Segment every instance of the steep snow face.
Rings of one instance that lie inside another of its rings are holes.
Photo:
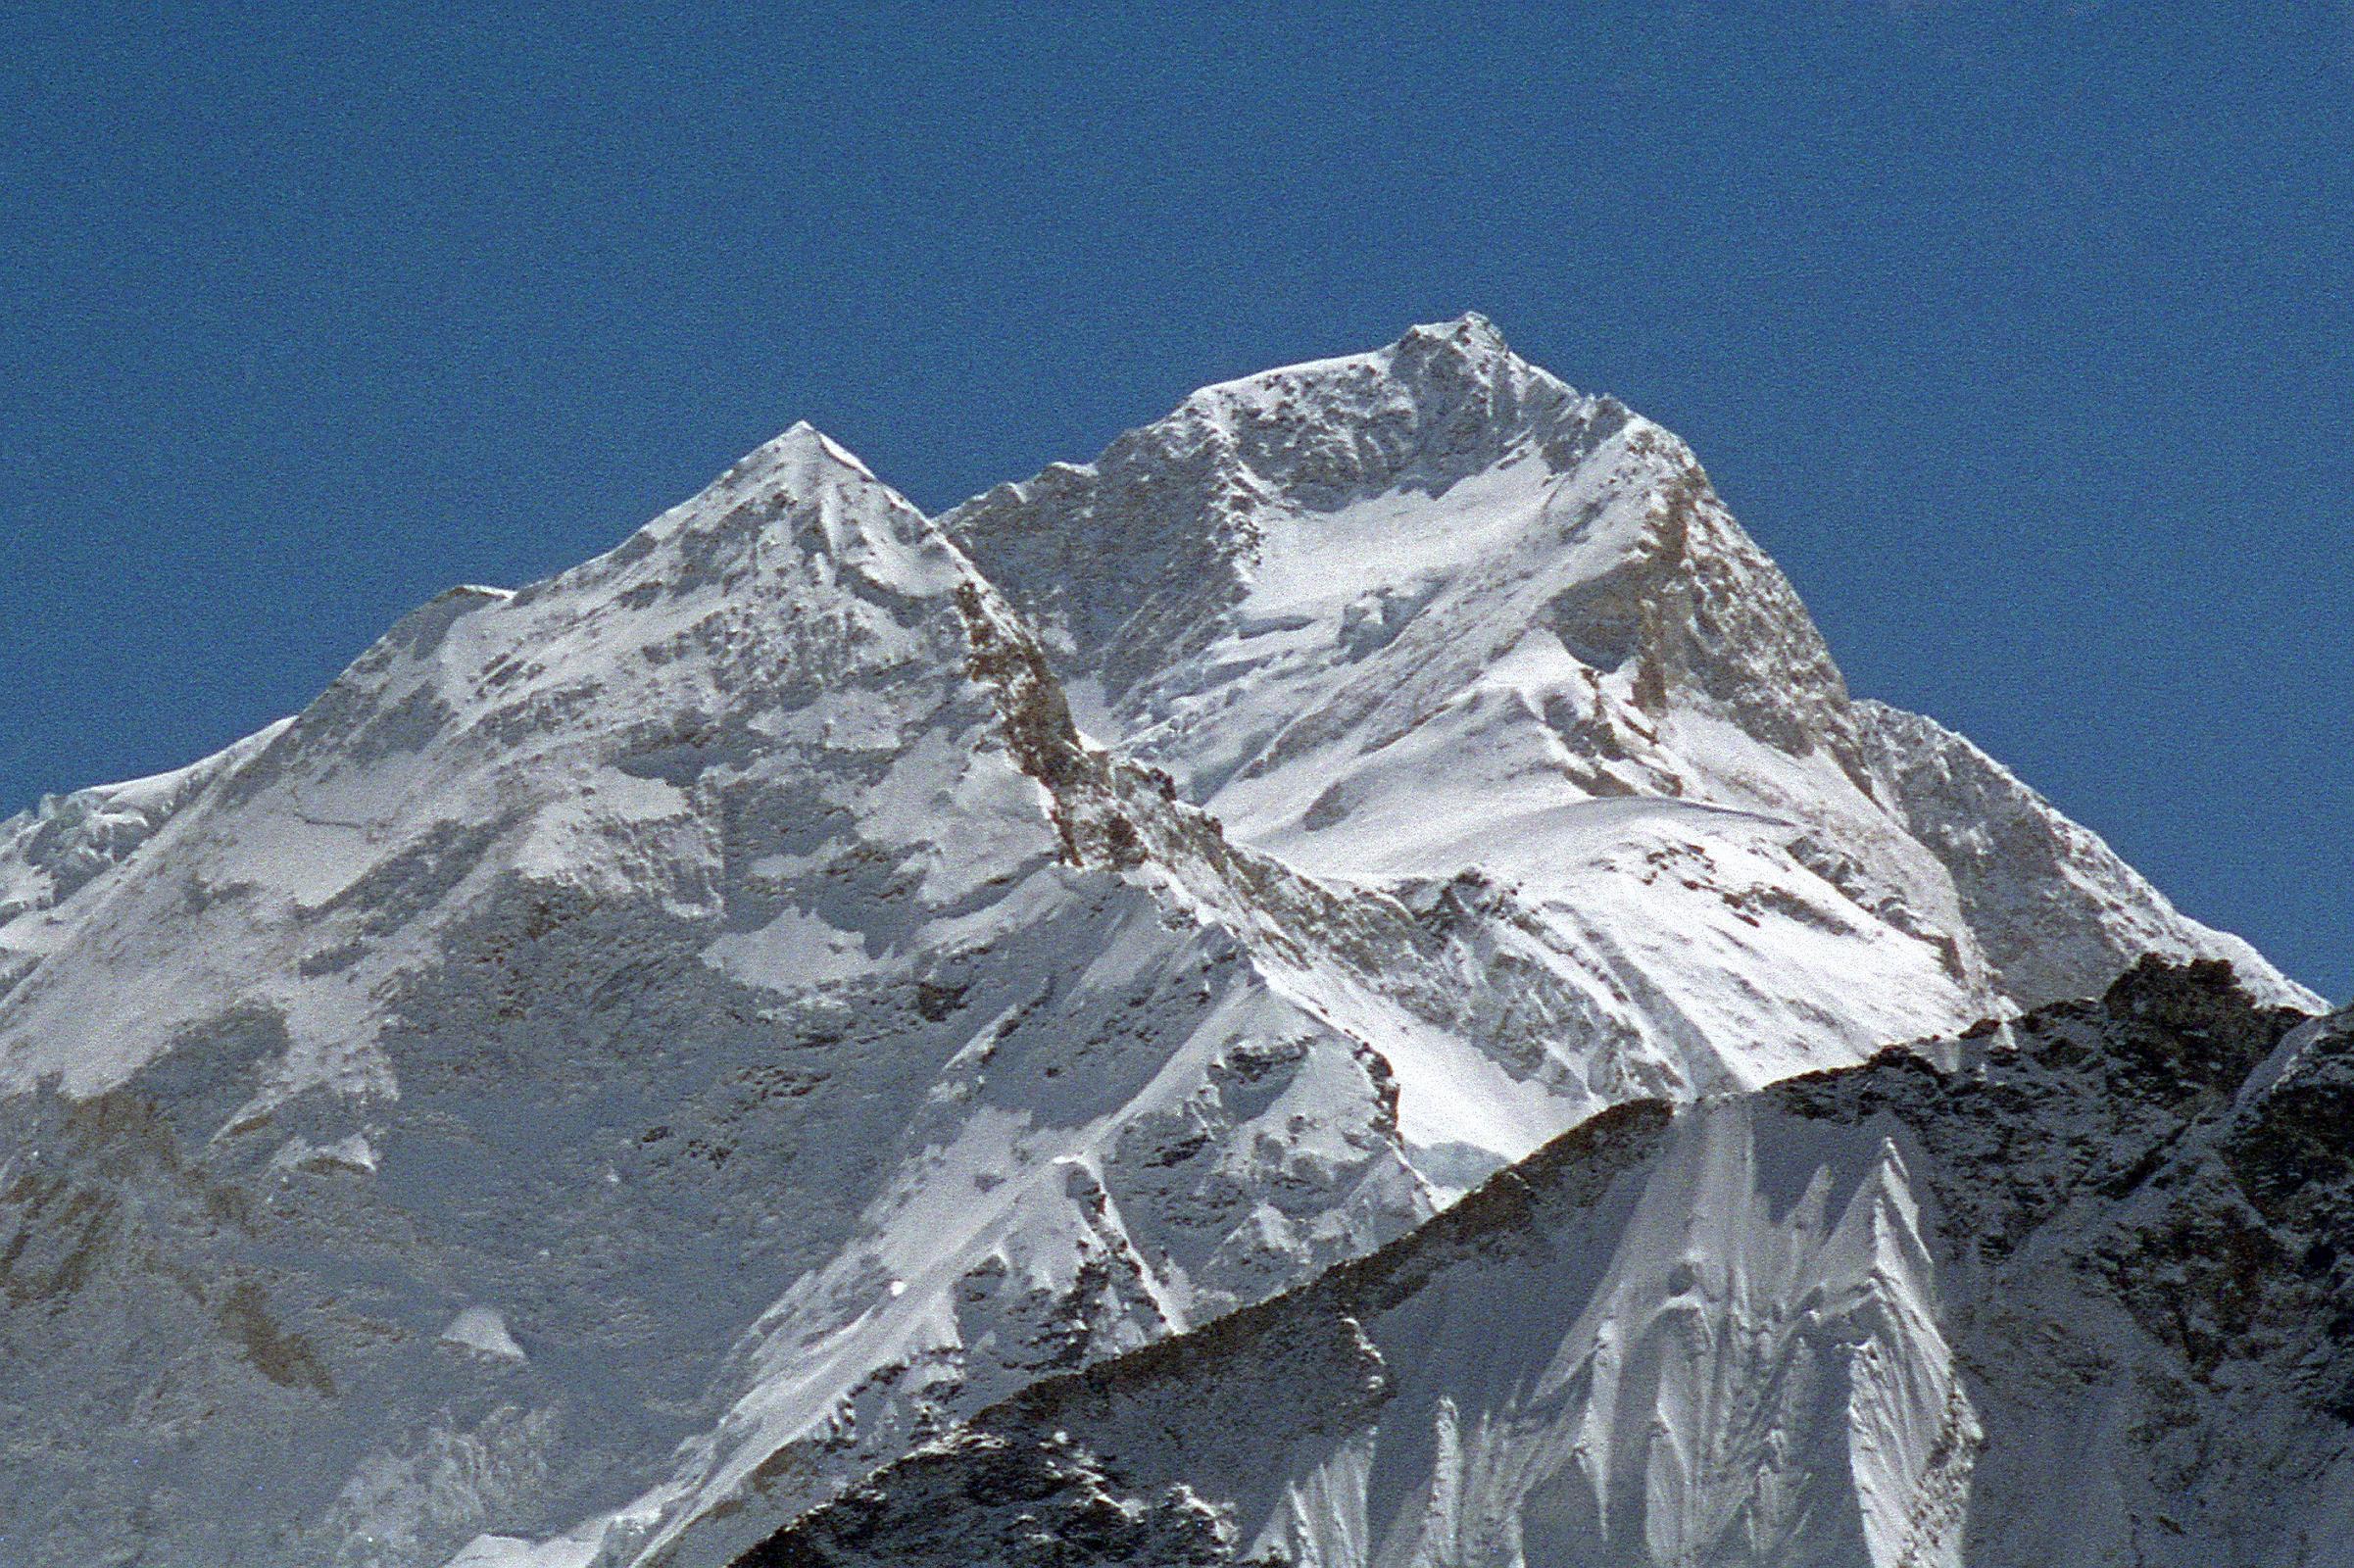
[[[910,1456],[743,1558],[739,1566],[1284,1561],[1308,1565],[1732,1564],[2347,1563],[2345,1430],[2354,1178],[2341,1136],[2354,1013],[2319,1022],[2254,1004],[2220,963],[2178,969],[2145,960],[2098,1002],[2064,1004],[1966,1039],[1681,1109],[1641,1102],[1598,1116],[1383,1252],[1215,1326],[1035,1388]]]
[[[1979,1431],[1947,1344],[1918,1199],[1889,1127],[1791,1146],[1780,1125],[1737,1100],[1672,1118],[1658,1102],[1606,1114],[1371,1263],[1076,1384],[1048,1384],[880,1477],[744,1563],[1045,1561],[1007,1513],[961,1499],[978,1494],[1053,1519],[1066,1489],[1090,1483],[1117,1506],[1183,1494],[1201,1511],[1192,1561],[1278,1560],[1329,1568],[1384,1562],[1954,1562],[1951,1549],[1923,1551],[1923,1522],[1956,1512]],[[1053,1483],[974,1489],[964,1480],[977,1458],[1055,1466]]]
[[[2046,837],[2090,847],[2066,865],[2032,856],[1997,878],[1950,855],[1980,800],[1937,794],[1891,748],[1884,710],[1859,711],[1790,585],[1731,517],[1684,444],[1607,398],[1585,398],[1511,353],[1477,317],[1415,330],[1388,349],[1209,387],[1084,467],[1059,466],[960,507],[944,523],[1042,621],[1095,726],[1126,753],[1165,768],[1239,838],[1318,874],[1403,889],[1477,870],[1544,931],[1563,969],[1588,975],[1621,1024],[1657,1043],[1691,1087],[1752,1083],[2021,1004],[2096,991],[2159,931],[2170,951],[2230,956],[2276,995],[2312,1002],[2240,945],[2186,922],[2138,878],[2073,874],[2106,850],[2038,802],[2011,808]]]

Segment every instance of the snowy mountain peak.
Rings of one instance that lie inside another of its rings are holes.
[[[391,1016],[382,998],[444,954],[443,931],[537,883],[613,898],[662,885],[682,908],[711,899],[702,853],[649,848],[687,806],[683,787],[709,771],[776,767],[790,751],[770,714],[801,709],[830,684],[872,687],[844,735],[863,726],[879,747],[908,715],[891,710],[903,684],[909,714],[946,701],[960,678],[964,638],[950,597],[970,568],[917,511],[834,442],[798,424],[600,558],[521,590],[451,589],[400,620],[299,715],[176,777],[86,794],[1,837],[0,993],[0,1085],[57,1079],[74,1095],[108,1090],[185,1040],[201,1044],[234,1018],[263,1017],[274,1071],[254,1089],[261,1105],[326,1084],[351,1092],[394,1093],[399,1075],[373,1046]],[[396,883],[399,921],[368,911]],[[174,860],[158,868],[152,846],[170,826]]]
[[[1792,587],[1729,514],[1688,446],[1610,398],[1587,397],[1512,353],[1485,317],[1417,326],[1379,351],[1287,367],[1201,390],[1164,418],[1120,437],[1093,465],[1053,466],[1025,485],[1001,486],[942,520],[984,571],[1041,620],[1081,696],[1101,699],[1095,726],[1167,767],[1204,799],[1349,727],[1375,752],[1513,669],[1519,696],[1571,727],[1596,791],[1687,793],[1658,756],[1657,721],[1673,710],[1721,718],[1789,757],[1828,756],[1855,789],[1872,796],[1841,677]]]
[[[879,482],[860,459],[807,420],[799,420],[734,465],[729,471],[731,477],[773,475],[795,486],[813,487],[844,470],[870,483]]]
[[[1590,907],[1589,868],[1682,859],[1730,834],[1784,867],[1759,886],[1839,888],[1832,904],[1791,918],[1818,932],[1857,916],[1889,936],[1888,995],[1943,996],[1962,1021],[1996,1006],[1999,975],[2017,976],[2012,1002],[2037,1003],[2094,988],[2152,941],[2178,956],[2220,952],[2285,997],[2311,1001],[2240,946],[2184,920],[2092,839],[2038,801],[2019,805],[2053,850],[2007,881],[1975,863],[1970,836],[1945,829],[1938,776],[1973,790],[1967,760],[1930,760],[1936,743],[1858,706],[1792,584],[1732,515],[1690,447],[1667,430],[1521,360],[1483,317],[1416,327],[1378,351],[1296,365],[1204,388],[1084,466],[1060,465],[966,503],[942,521],[983,572],[1037,620],[1088,732],[1168,774],[1237,837],[1319,874],[1387,883],[1487,873],[1525,899]],[[1713,870],[1678,882],[1711,889],[1696,919],[1733,918],[1728,944],[1749,946],[1747,896],[1714,882],[1732,860],[1710,850]],[[1826,968],[1825,997],[1853,983]],[[1974,800],[2012,799],[1991,782]]]

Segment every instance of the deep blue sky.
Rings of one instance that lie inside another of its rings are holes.
[[[2335,998],[2354,992],[2354,25],[2344,5],[1851,5],[1788,6],[932,8],[650,7],[432,21],[424,8],[321,24],[314,7],[10,8],[0,31],[0,810],[51,790],[177,764],[302,704],[399,613],[454,580],[525,581],[600,550],[797,416],[813,418],[927,508],[1097,448],[1203,381],[1388,340],[1407,323],[1477,309],[1574,384],[1617,393],[1691,438],[1735,509],[1796,579],[1855,685],[1958,725],[2109,839],[2196,915],[2238,929]]]

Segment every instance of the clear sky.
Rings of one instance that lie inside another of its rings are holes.
[[[51,790],[176,765],[303,704],[395,616],[452,581],[522,582],[595,553],[795,418],[812,418],[927,509],[1099,447],[1201,382],[1387,341],[1409,322],[1482,310],[1527,354],[1585,389],[1613,391],[1690,438],[1741,517],[1794,577],[1857,690],[1927,710],[1968,732],[2120,849],[2195,915],[2238,930],[2336,999],[2354,984],[2354,24],[2344,4],[1857,4],[1805,5],[673,7],[8,7],[0,42],[0,810]]]

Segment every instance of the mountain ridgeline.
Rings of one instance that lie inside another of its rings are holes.
[[[457,588],[401,621],[305,710],[177,773],[56,797],[0,826],[0,1549],[7,1563],[472,1568],[717,1568],[732,1563],[1808,1564],[2348,1561],[2344,1082],[2349,1025],[2234,937],[2205,929],[1984,753],[1930,719],[1852,698],[1807,612],[1674,435],[1520,359],[1472,316],[1372,351],[1206,388],[1105,451],[927,518],[825,435],[798,425],[600,558],[525,589]]]

